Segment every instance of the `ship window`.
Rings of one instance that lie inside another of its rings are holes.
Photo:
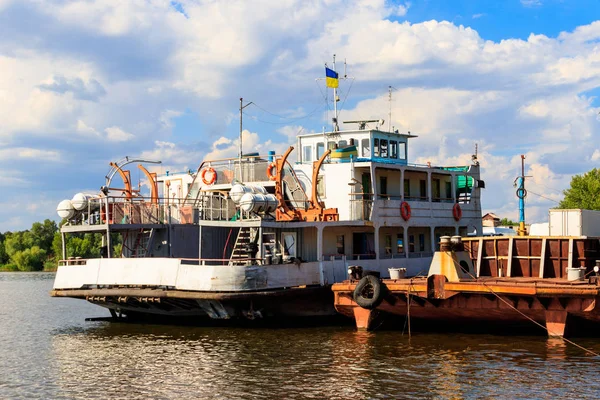
[[[317,149],[316,158],[318,159],[322,158],[321,157],[324,153],[324,144],[323,142],[319,142],[318,144],[317,142],[316,151]]]
[[[433,201],[435,202],[439,202],[441,197],[441,183],[440,179],[434,178],[436,179],[432,179],[432,191]]]
[[[319,175],[317,178],[317,194],[320,199],[322,199],[326,198],[325,186],[324,177],[323,175]]]
[[[446,189],[446,193],[445,195],[446,199],[451,199],[452,197],[452,190],[451,186],[452,186],[451,182],[445,182]]]
[[[420,196],[423,200],[424,199],[428,197],[427,192],[427,185],[425,180],[420,180]]]
[[[308,162],[312,161],[312,147],[310,146],[304,146],[303,149],[303,162]]]
[[[381,176],[380,179],[380,196],[383,198],[387,197],[387,177],[383,176]]]
[[[345,254],[345,244],[344,235],[337,235],[336,245],[337,253],[340,254]]]
[[[402,160],[406,160],[407,156],[406,155],[406,143],[400,142],[399,143],[399,149],[398,154],[400,159]]]
[[[390,141],[390,158],[397,159],[398,157],[398,145],[397,141]]]
[[[409,235],[409,252],[413,253],[415,250],[414,239],[414,235]]]
[[[340,140],[338,143],[338,147],[341,148],[343,148],[347,147],[347,141],[345,140]]]
[[[419,234],[419,246],[420,252],[424,252],[425,250],[425,235],[423,234]]]
[[[338,145],[334,142],[328,142],[327,148],[330,150],[332,150],[336,149],[336,145]]]
[[[387,158],[388,156],[388,140],[386,139],[381,139],[380,144],[380,151],[381,157]]]
[[[403,237],[401,235],[397,235],[397,253],[402,254],[404,251],[403,241]]]
[[[392,253],[392,236],[391,234],[387,234],[386,236],[385,234],[385,254],[387,255],[391,255]]]
[[[379,139],[375,138],[374,140],[373,151],[373,156],[375,157],[379,157]]]
[[[285,256],[296,257],[296,237],[297,237],[295,232],[283,232],[281,235],[282,254]]]
[[[406,198],[410,197],[410,180],[408,179],[404,179],[404,197]]]
[[[364,139],[362,139],[361,144],[362,149],[361,150],[362,157],[367,157],[367,158],[371,156],[370,143],[370,139],[368,138]]]

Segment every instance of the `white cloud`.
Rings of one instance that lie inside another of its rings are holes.
[[[48,161],[55,162],[61,160],[61,153],[57,151],[51,150],[42,150],[34,148],[20,147],[15,148],[11,148],[0,150],[0,159],[7,160],[25,160]]]
[[[116,126],[112,126],[105,129],[105,132],[107,136],[107,139],[112,142],[121,142],[128,141],[136,137],[132,134],[127,132]]]
[[[483,177],[488,183],[483,200],[484,208],[509,214],[517,211],[512,184],[520,165],[519,154],[526,154],[531,173],[545,178],[531,181],[536,193],[555,200],[572,175],[593,168],[600,158],[597,142],[600,137],[597,100],[587,93],[600,86],[600,21],[569,29],[555,37],[532,33],[527,39],[515,39],[507,32],[503,41],[484,40],[475,29],[445,21],[430,20],[419,23],[408,22],[410,3],[379,0],[266,1],[226,2],[181,1],[183,13],[165,1],[49,1],[0,2],[7,26],[0,47],[0,138],[6,159],[64,161],[64,182],[88,175],[69,163],[103,169],[108,160],[139,153],[150,159],[161,159],[170,170],[195,169],[204,157],[236,157],[238,150],[237,99],[241,96],[284,118],[244,118],[244,152],[283,152],[302,133],[317,131],[330,122],[331,113],[326,117],[322,93],[312,83],[335,52],[338,56],[338,70],[347,58],[349,75],[356,78],[347,102],[343,103],[351,81],[341,82],[341,119],[388,118],[389,103],[386,91],[389,84],[399,89],[392,94],[392,127],[419,135],[410,146],[410,161],[442,163],[468,163],[476,142],[479,146]],[[11,176],[40,187],[40,193],[51,178],[28,174]],[[533,195],[527,199],[532,211],[553,205],[552,201]],[[182,116],[197,115],[197,126]],[[542,1],[527,1],[526,6],[540,6]],[[248,114],[260,114],[255,109],[247,108]],[[3,171],[10,161],[0,160]],[[55,154],[48,143],[62,150]]]

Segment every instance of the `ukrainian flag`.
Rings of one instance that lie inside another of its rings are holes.
[[[338,88],[339,85],[338,74],[337,72],[332,70],[327,67],[325,67],[326,71],[326,86],[330,88]]]

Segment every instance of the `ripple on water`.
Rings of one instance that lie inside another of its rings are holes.
[[[0,398],[105,399],[109,398],[130,399],[276,399],[484,398],[582,398],[595,396],[600,389],[596,378],[600,373],[600,361],[565,343],[540,337],[508,337],[489,335],[437,334],[414,334],[411,338],[398,332],[358,332],[350,327],[279,329],[208,328],[93,322],[84,322],[85,317],[106,315],[106,311],[82,301],[48,298],[52,280],[32,274],[13,279],[0,274],[1,329],[0,336]],[[600,345],[594,339],[585,339],[581,344],[600,352]]]

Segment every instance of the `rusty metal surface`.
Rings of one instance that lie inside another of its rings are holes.
[[[481,262],[479,276],[499,277],[497,276],[526,277],[561,278],[566,277],[566,267],[586,267],[586,273],[591,272],[596,259],[600,259],[600,243],[597,239],[581,237],[538,237],[532,236],[520,237],[505,237],[463,238],[465,249],[476,266],[479,258]]]

